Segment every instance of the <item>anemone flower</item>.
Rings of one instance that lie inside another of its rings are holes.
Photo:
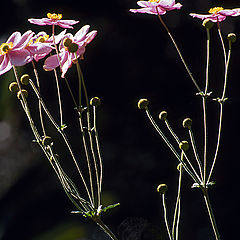
[[[63,28],[73,28],[72,25],[76,24],[80,21],[70,20],[61,20],[62,18],[62,14],[58,14],[54,13],[53,14],[49,13],[47,14],[47,18],[36,19],[30,18],[32,19],[28,19],[29,22],[33,24],[44,26],[45,25],[57,25]]]
[[[147,1],[138,1],[137,4],[142,8],[138,9],[130,9],[130,12],[137,13],[145,13],[149,14],[162,15],[169,11],[176,9],[179,9],[183,6],[179,3],[175,4],[175,0],[151,0]]]
[[[10,36],[6,42],[6,43],[1,44],[0,49],[0,75],[4,74],[5,73],[11,69],[13,65],[16,66],[22,66],[32,61],[33,57],[31,53],[26,49],[26,47],[34,34],[31,30],[30,30],[21,35],[21,33],[19,32],[15,32]]]
[[[57,44],[64,38],[64,37],[66,33],[66,30],[64,30],[53,38],[53,36],[49,37],[50,36],[45,33],[47,32],[40,32],[34,36],[32,38],[26,48],[27,50],[31,52],[33,56],[35,61],[38,61],[48,55],[55,47],[52,45]]]
[[[54,69],[60,65],[62,73],[62,77],[63,79],[67,71],[72,65],[73,62],[78,58],[83,58],[83,53],[84,55],[86,45],[91,42],[98,32],[94,30],[88,33],[90,26],[88,25],[84,25],[74,36],[70,33],[66,34],[59,47],[60,49],[59,55],[56,54],[51,56],[46,59],[43,67],[46,71],[50,71]]]
[[[240,8],[230,9],[225,9],[221,7],[213,7],[215,8],[211,8],[209,11],[210,14],[199,14],[191,13],[190,16],[202,19],[202,20],[207,19],[211,20],[213,22],[220,22],[225,20],[227,16],[234,16],[232,17],[239,16],[240,14]]]

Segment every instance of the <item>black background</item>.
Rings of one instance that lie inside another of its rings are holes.
[[[26,19],[45,17],[47,12],[62,13],[64,19],[81,20],[70,33],[87,24],[98,31],[98,35],[88,47],[82,66],[90,97],[99,96],[103,102],[98,111],[98,123],[104,160],[104,203],[121,202],[120,207],[104,215],[103,219],[113,231],[120,235],[119,239],[167,239],[163,218],[162,207],[156,188],[159,183],[168,183],[167,204],[172,215],[177,185],[177,161],[147,120],[143,112],[137,109],[138,98],[148,98],[150,102],[150,109],[156,119],[160,110],[167,110],[170,123],[182,140],[188,136],[181,126],[183,118],[190,116],[193,120],[193,129],[196,134],[198,146],[202,149],[202,124],[201,99],[195,95],[196,90],[179,59],[173,46],[156,16],[129,13],[129,8],[138,8],[134,0],[96,1],[44,1],[16,0],[2,3],[1,28],[1,42],[5,41],[12,32],[17,31],[23,32],[30,29],[36,32],[43,30],[50,33],[50,27],[40,27],[29,23]],[[10,125],[12,134],[7,140],[1,141],[0,200],[0,240],[21,239],[108,239],[92,222],[82,217],[70,214],[74,209],[62,190],[52,170],[39,149],[31,142],[32,134],[23,113],[14,97],[7,90],[8,84],[13,78],[11,71],[1,77],[0,120]],[[228,100],[224,106],[222,141],[219,156],[213,178],[218,183],[209,191],[220,232],[224,239],[233,239],[237,234],[237,219],[239,212],[238,189],[239,157],[238,153],[239,141],[238,111],[239,105],[239,61],[240,45],[238,40],[233,47],[227,94]],[[191,19],[189,12],[206,12],[210,7],[221,6],[228,8],[240,7],[238,1],[195,1],[185,0],[181,11],[171,11],[163,17],[176,39],[189,66],[200,86],[204,87],[205,51],[205,32],[199,19]],[[200,191],[191,189],[192,181],[186,174],[183,180],[181,238],[186,240],[195,239],[214,239],[202,196]],[[209,91],[213,91],[212,97],[218,97],[221,93],[223,81],[223,55],[215,26],[212,30],[211,55],[211,70]],[[61,87],[65,103],[64,108],[69,134],[72,134],[73,143],[78,144],[76,119],[72,109],[72,103],[63,81]],[[208,108],[210,157],[216,142],[218,104],[209,100]],[[49,102],[49,107],[57,113],[54,82],[50,73],[41,72],[43,94]],[[240,29],[240,17],[229,18],[221,24],[224,37],[233,30],[238,36]],[[74,67],[67,72],[72,81],[72,87],[77,86]],[[31,71],[31,67],[25,66],[22,71]],[[36,65],[41,68],[41,61]]]

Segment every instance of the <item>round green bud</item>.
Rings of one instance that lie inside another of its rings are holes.
[[[30,76],[27,74],[25,74],[21,76],[20,80],[23,85],[28,85],[29,83]]]
[[[165,184],[160,184],[159,186],[158,184],[157,191],[161,194],[166,194],[164,193],[168,190],[168,186]]]
[[[42,141],[42,143],[45,147],[46,146],[52,145],[53,142],[51,137],[49,136],[45,136]]]
[[[68,48],[72,43],[72,40],[69,38],[65,38],[63,41],[63,46]]]
[[[18,99],[22,99],[22,94],[26,99],[28,96],[28,91],[24,89],[21,90],[23,91],[18,91],[17,95]]]
[[[159,115],[159,119],[165,121],[167,118],[167,112],[165,111],[161,111]]]
[[[13,93],[15,93],[19,91],[18,85],[17,82],[11,82],[9,85],[9,91]]]
[[[184,170],[182,164],[183,163],[179,163],[177,166],[177,170],[180,172]]]
[[[214,22],[210,21],[212,20],[206,19],[205,19],[202,24],[206,29],[210,29],[214,26]]]
[[[141,109],[146,109],[149,103],[150,102],[146,99],[140,99],[138,102],[138,108]]]
[[[90,101],[90,105],[97,107],[101,104],[101,102],[100,98],[96,97],[92,98]]]
[[[189,149],[189,145],[188,141],[181,141],[179,144],[179,148],[184,151],[187,151]]]
[[[68,50],[70,53],[74,53],[77,52],[78,48],[78,45],[75,43],[71,43],[69,47],[68,45]]]
[[[190,129],[192,125],[192,119],[188,118],[187,118],[185,119],[184,119],[182,124],[184,128],[186,128]]]
[[[227,38],[231,43],[235,43],[237,39],[236,34],[232,33],[229,33],[227,36]]]

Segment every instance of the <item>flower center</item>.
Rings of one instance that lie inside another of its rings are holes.
[[[12,51],[13,45],[13,43],[11,42],[9,43],[5,43],[1,44],[0,49],[0,54],[2,55],[7,54],[11,49]]]
[[[160,0],[149,0],[149,2],[160,2]]]
[[[213,7],[215,8],[211,8],[209,11],[209,13],[216,14],[220,11],[225,9],[222,7]]]
[[[49,39],[49,35],[46,35],[38,37],[35,41],[35,43],[39,42],[43,43]]]
[[[52,13],[54,14],[48,13],[47,16],[49,19],[56,20],[61,20],[62,18],[62,14],[60,14]]]

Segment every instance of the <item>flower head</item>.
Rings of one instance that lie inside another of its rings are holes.
[[[98,32],[94,30],[88,33],[90,26],[88,25],[84,25],[73,37],[73,35],[69,33],[65,35],[60,44],[59,49],[60,51],[59,56],[55,55],[50,56],[46,59],[44,64],[44,68],[46,71],[50,71],[54,69],[60,65],[62,73],[62,75],[63,79],[67,71],[72,65],[73,62],[78,58],[83,58],[83,53],[84,55],[86,45],[91,42]],[[60,59],[60,64],[59,62]]]
[[[168,11],[176,9],[179,9],[183,6],[179,3],[175,4],[175,0],[150,0],[148,1],[138,1],[137,4],[142,8],[138,9],[130,9],[131,12],[136,13],[145,13],[149,14],[162,15],[166,13]]]
[[[10,36],[6,42],[6,43],[1,44],[0,49],[0,75],[4,74],[5,73],[11,69],[13,65],[16,66],[22,66],[32,61],[33,57],[31,53],[26,49],[26,47],[34,34],[31,30],[30,30],[21,35],[21,33],[19,32],[15,32]]]
[[[49,13],[47,14],[47,18],[36,19],[30,18],[32,19],[28,19],[29,22],[35,24],[43,26],[46,25],[57,25],[63,28],[73,28],[72,25],[76,24],[80,21],[70,20],[62,20],[62,14],[58,14],[54,13],[53,14]]]
[[[209,11],[210,14],[201,14],[191,13],[190,16],[202,19],[202,20],[207,19],[211,20],[213,22],[220,22],[225,20],[227,16],[234,16],[232,17],[239,16],[240,14],[240,8],[230,9],[225,9],[221,7],[213,7],[215,8],[211,8]]]

